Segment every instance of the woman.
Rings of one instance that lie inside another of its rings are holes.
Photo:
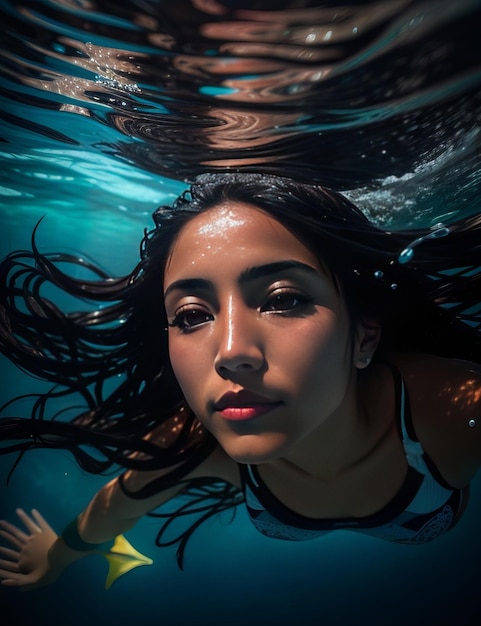
[[[38,587],[55,579],[69,563],[88,553],[106,550],[141,517],[184,490],[199,488],[210,502],[217,497],[208,486],[223,483],[212,511],[239,503],[239,489],[254,525],[267,536],[296,540],[314,538],[336,528],[351,529],[395,542],[422,543],[443,534],[457,522],[466,505],[468,485],[481,461],[481,371],[473,361],[479,353],[479,319],[475,316],[479,297],[481,254],[479,217],[421,232],[389,233],[376,228],[344,197],[325,189],[274,176],[227,173],[201,176],[172,207],[162,207],[154,213],[155,229],[144,237],[141,262],[129,276],[115,280],[90,266],[98,280],[74,280],[59,270],[59,263],[82,262],[62,255],[40,255],[33,242],[33,254],[17,253],[3,261],[2,347],[14,362],[58,385],[51,393],[36,399],[32,419],[4,418],[0,430],[4,453],[38,447],[67,448],[87,471],[100,472],[117,463],[127,469],[97,493],[85,510],[58,537],[39,513],[17,511],[27,531],[3,521],[0,532],[10,547],[3,547],[0,574],[5,586]],[[45,280],[80,299],[104,303],[97,309],[65,314],[41,293]],[[70,422],[47,418],[48,405],[61,395],[82,396],[87,407]],[[108,382],[121,374],[121,382],[113,391]],[[181,542],[180,562],[188,533]],[[86,443],[97,450],[88,454]]]

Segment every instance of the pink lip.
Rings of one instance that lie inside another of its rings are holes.
[[[240,421],[254,419],[278,407],[281,403],[267,399],[257,394],[245,391],[241,391],[237,393],[230,392],[226,394],[218,401],[214,405],[214,410],[221,414],[224,419],[234,421]]]

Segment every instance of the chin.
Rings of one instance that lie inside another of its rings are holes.
[[[247,464],[254,465],[271,462],[279,459],[284,451],[286,446],[281,444],[280,440],[273,441],[265,435],[247,435],[240,437],[236,437],[236,441],[223,442],[219,440],[219,443],[229,457],[239,464]]]

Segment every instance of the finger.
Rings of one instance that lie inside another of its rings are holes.
[[[17,587],[21,591],[26,591],[30,589],[35,587],[35,585],[26,582],[22,579],[13,578],[11,573],[10,576],[1,580],[0,581],[0,585],[7,587]],[[1,578],[1,572],[0,575]]]
[[[23,509],[19,508],[16,512],[18,516],[24,524],[25,526],[32,534],[37,533],[37,534],[41,532],[41,530],[37,524],[34,521]]]
[[[27,541],[28,537],[26,533],[16,526],[5,520],[0,520],[0,530],[6,531],[16,537],[19,541],[23,542]]]
[[[22,591],[26,591],[33,588],[40,586],[37,581],[36,583],[32,577],[23,574],[19,574],[13,573],[0,569],[0,577],[3,580],[0,580],[0,584],[4,586],[11,587],[18,587]]]
[[[0,583],[2,586],[11,587],[15,587],[19,586],[19,583],[16,581],[10,578],[5,578],[1,580],[0,579]],[[0,574],[0,578],[2,576],[1,572]]]
[[[4,584],[17,585],[22,582],[22,578],[25,578],[25,575],[15,572],[0,568],[0,578],[2,579],[1,583]]]
[[[20,553],[9,548],[3,547],[5,546],[0,546],[0,554],[12,560],[14,560],[18,561],[20,557]]]
[[[25,541],[21,541],[19,540],[13,535],[5,531],[0,529],[0,537],[2,537],[16,547],[20,549],[22,549],[25,543]]]
[[[52,530],[51,526],[49,524],[45,519],[40,513],[37,509],[32,509],[32,515],[40,528],[43,530]]]
[[[19,571],[19,567],[18,562],[8,561],[9,560],[0,559],[0,575],[1,577],[1,572],[5,572],[5,571],[9,572],[18,573]]]

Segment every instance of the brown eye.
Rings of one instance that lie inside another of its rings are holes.
[[[183,332],[189,332],[199,327],[208,322],[213,320],[213,316],[207,311],[200,308],[193,308],[182,308],[177,311],[176,312],[173,319],[169,324],[170,327],[178,327]]]
[[[293,311],[301,307],[311,304],[312,300],[305,296],[299,293],[291,291],[283,291],[272,294],[262,308],[262,311],[267,312],[278,312],[280,313]]]

